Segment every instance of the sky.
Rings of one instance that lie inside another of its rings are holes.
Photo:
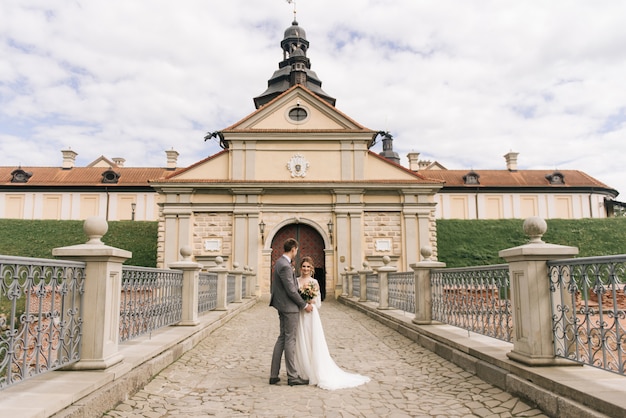
[[[351,0],[299,0],[290,3],[284,0],[1,0],[0,5],[0,166],[61,166],[63,148],[77,151],[77,166],[84,166],[101,156],[126,159],[125,167],[166,166],[166,149],[179,151],[178,166],[187,166],[221,150],[215,140],[204,142],[205,133],[224,129],[255,111],[253,98],[261,94],[282,58],[281,39],[295,16],[311,45],[307,54],[325,92],[337,99],[336,108],[367,128],[391,132],[402,164],[408,166],[407,152],[418,152],[423,160],[437,161],[448,169],[506,169],[505,153],[518,152],[518,169],[580,170],[624,194],[616,199],[626,201],[626,0]],[[371,150],[382,152],[380,142]]]

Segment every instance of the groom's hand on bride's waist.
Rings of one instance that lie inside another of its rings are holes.
[[[314,309],[313,308],[312,304],[308,303],[307,304],[305,308],[304,308],[306,312],[310,312]]]

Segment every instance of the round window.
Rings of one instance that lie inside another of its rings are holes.
[[[304,108],[300,107],[295,107],[289,111],[289,118],[294,121],[302,121],[307,118],[308,115],[306,110]]]

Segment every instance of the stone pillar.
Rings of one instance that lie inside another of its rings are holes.
[[[355,270],[354,266],[350,266],[350,269],[346,272],[347,276],[348,292],[348,297],[352,297],[353,295],[354,288],[353,283],[353,275]]]
[[[169,264],[169,268],[183,271],[182,304],[182,312],[181,321],[176,325],[185,326],[193,326],[199,324],[198,315],[199,274],[202,265],[191,260],[192,250],[190,246],[184,246],[179,250],[183,260]]]
[[[362,262],[363,270],[358,271],[360,278],[360,295],[359,302],[363,302],[367,301],[367,275],[374,272],[370,269],[369,270],[369,265],[367,261]]]
[[[227,310],[227,281],[228,271],[223,264],[223,259],[221,256],[217,256],[215,259],[216,266],[210,269],[209,268],[209,272],[217,274],[217,301],[215,311],[223,311]]]
[[[81,315],[83,319],[82,336],[80,347],[80,361],[68,367],[67,369],[82,370],[105,369],[118,363],[124,358],[118,351],[120,312],[120,303],[122,276],[122,263],[133,256],[131,252],[105,245],[100,239],[108,230],[108,224],[104,218],[98,217],[91,217],[85,220],[83,228],[90,240],[85,244],[56,248],[51,253],[56,257],[76,261],[86,262],[84,289]]]
[[[378,268],[377,272],[379,280],[379,304],[378,309],[385,310],[390,309],[389,302],[388,273],[397,271],[397,268],[389,265],[390,261],[391,260],[389,256],[384,256],[383,259],[384,266]]]
[[[258,277],[254,270],[251,266],[248,266],[248,276],[249,278],[248,285],[250,289],[250,295],[251,297],[260,295],[259,291],[258,278]]]
[[[532,217],[525,220],[523,226],[525,233],[531,237],[528,244],[500,251],[499,256],[505,259],[509,264],[511,291],[512,320],[514,325],[513,350],[506,354],[509,358],[531,366],[548,365],[564,365],[577,363],[554,357],[554,353],[549,274],[546,261],[572,257],[578,253],[578,248],[544,243],[541,238],[547,229],[546,223],[542,218]]]
[[[235,292],[233,303],[242,303],[242,290],[243,270],[239,266],[239,262],[233,262],[233,270],[229,273],[234,275],[235,281],[235,288],[234,292]]]
[[[253,284],[252,279],[252,273],[249,266],[244,266],[243,269],[243,275],[242,280],[244,284],[245,282],[245,289],[243,297],[247,299],[251,298],[253,292],[252,288]]]
[[[341,285],[340,294],[343,298],[348,296],[347,289],[348,285],[347,284],[347,276],[348,266],[344,267],[344,272],[340,273],[341,281]]]
[[[424,260],[410,265],[414,272],[415,278],[414,282],[415,300],[415,316],[412,322],[421,325],[427,325],[432,323],[432,302],[431,269],[445,267],[445,263],[436,261],[432,261],[432,248],[429,246],[423,246],[420,251],[423,259]]]

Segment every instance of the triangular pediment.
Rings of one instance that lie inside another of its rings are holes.
[[[296,85],[240,121],[222,131],[225,134],[239,132],[265,132],[269,130],[276,131],[331,131],[362,132],[370,135],[374,132],[364,127],[335,108],[306,88],[300,85]]]
[[[296,85],[233,125],[219,132],[220,138],[227,148],[221,152],[177,173],[168,180],[173,181],[203,181],[250,182],[254,184],[261,182],[310,182],[317,183],[342,181],[351,182],[423,182],[421,176],[370,151],[371,145],[378,133],[359,124],[303,86]]]

